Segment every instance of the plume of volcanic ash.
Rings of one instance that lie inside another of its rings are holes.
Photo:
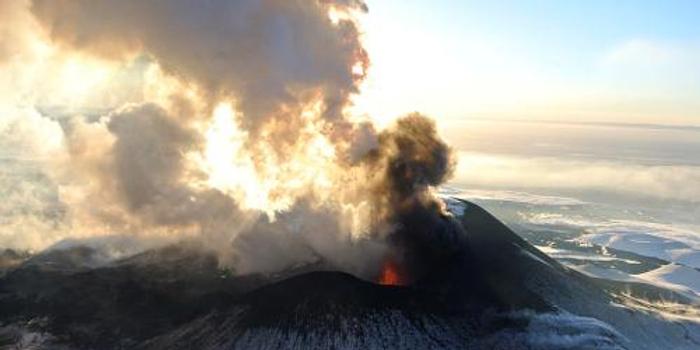
[[[62,191],[62,198],[69,210],[70,232],[88,229],[95,234],[131,232],[173,238],[196,237],[221,253],[222,264],[229,264],[239,272],[274,271],[290,265],[322,259],[351,272],[373,278],[384,260],[393,262],[407,281],[418,278],[450,252],[461,235],[430,190],[450,177],[455,162],[449,148],[438,136],[433,121],[416,113],[398,119],[393,126],[377,132],[371,123],[347,112],[369,66],[355,18],[368,9],[360,0],[286,0],[196,1],[32,0],[26,7],[44,44],[61,53],[99,59],[106,65],[119,68],[139,61],[144,67],[139,93],[117,95],[99,118],[81,116],[80,110],[62,126],[66,155],[55,162],[52,174]],[[113,89],[135,89],[134,84]]]
[[[387,238],[394,249],[390,252],[384,265],[394,276],[392,284],[404,284],[418,279],[448,259],[462,247],[464,236],[459,225],[445,212],[444,203],[434,196],[431,189],[445,182],[452,174],[455,164],[455,160],[449,146],[439,138],[433,121],[419,114],[415,113],[399,119],[393,127],[378,134],[379,146],[368,154],[366,161],[370,167],[376,167],[378,177],[373,189],[375,212],[378,216],[377,222],[392,225]],[[380,271],[384,276],[387,271]]]

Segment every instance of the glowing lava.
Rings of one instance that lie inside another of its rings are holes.
[[[405,284],[401,277],[400,268],[398,264],[392,260],[387,260],[384,264],[380,275],[378,281],[379,284],[384,285],[390,285],[399,286]]]

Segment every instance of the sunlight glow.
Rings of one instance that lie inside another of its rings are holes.
[[[322,123],[317,124],[311,123],[307,124],[310,130],[302,130],[298,140],[289,146],[296,150],[292,159],[280,159],[276,151],[268,147],[260,150],[264,156],[253,159],[248,151],[249,134],[238,127],[236,113],[231,104],[223,102],[215,108],[211,124],[206,132],[206,144],[203,156],[202,167],[209,177],[208,185],[241,200],[243,208],[263,211],[273,220],[276,213],[290,208],[299,196],[312,193],[317,195],[326,196],[330,195],[329,190],[333,185],[335,149],[326,136],[318,132],[322,127]],[[319,105],[315,104],[309,109],[301,113],[302,118],[314,119],[318,117]]]
[[[96,62],[73,57],[66,60],[59,68],[58,76],[62,94],[68,99],[70,104],[74,104],[88,97],[94,90],[98,86],[106,81],[112,72],[110,67],[100,64]]]

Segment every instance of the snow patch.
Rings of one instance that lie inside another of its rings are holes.
[[[441,197],[446,206],[448,211],[458,218],[464,215],[464,213],[468,206],[468,204],[453,197],[441,195]]]

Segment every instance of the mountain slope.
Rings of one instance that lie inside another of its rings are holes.
[[[453,200],[465,233],[464,245],[427,275],[410,286],[382,286],[341,272],[325,271],[308,272],[329,267],[310,266],[273,276],[228,276],[219,268],[214,257],[191,247],[175,246],[150,251],[97,268],[88,268],[79,257],[91,257],[88,251],[67,251],[69,259],[54,251],[47,257],[34,257],[0,279],[0,313],[4,327],[0,327],[0,345],[5,334],[24,334],[24,339],[38,339],[47,349],[61,345],[69,348],[216,349],[396,348],[401,349],[435,348],[510,349],[700,349],[700,323],[673,311],[683,310],[687,317],[699,309],[681,294],[649,285],[592,278],[565,267],[532,246],[483,209],[471,203]],[[675,308],[665,308],[653,301],[674,302]],[[68,261],[58,269],[56,264],[42,265],[46,261]]]

